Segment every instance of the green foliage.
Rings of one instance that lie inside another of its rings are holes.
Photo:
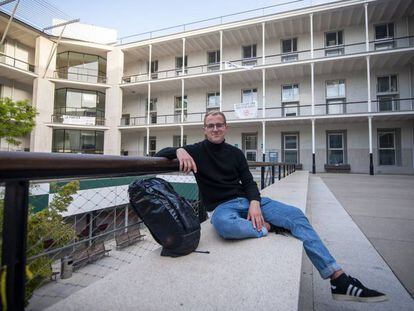
[[[27,253],[27,257],[35,256],[40,253],[44,252],[44,241],[53,240],[52,248],[57,248],[66,245],[75,238],[75,231],[71,226],[65,223],[61,213],[66,211],[68,206],[73,200],[73,196],[79,189],[79,181],[72,181],[61,187],[57,191],[52,200],[47,208],[39,212],[35,213],[31,206],[28,220]],[[30,262],[29,269],[34,275],[33,279],[28,281],[26,285],[26,303],[29,300],[34,290],[52,275],[51,265],[54,261],[45,255]]]
[[[30,133],[35,125],[35,117],[37,113],[35,108],[28,104],[27,100],[13,102],[10,98],[0,98],[0,139],[5,138],[8,143],[15,145],[19,145],[20,141],[16,140],[16,138],[20,138]]]

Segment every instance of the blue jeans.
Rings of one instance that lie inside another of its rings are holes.
[[[301,210],[295,207],[263,197],[261,200],[261,210],[265,221],[275,226],[281,227],[290,230],[293,236],[303,241],[304,248],[309,258],[320,274],[322,278],[326,279],[336,271],[342,269],[331,255]],[[254,228],[251,221],[246,220],[248,212],[249,204],[247,198],[236,198],[221,204],[217,206],[211,219],[211,222],[219,235],[226,239],[260,238],[268,234],[267,229],[264,227],[259,231]]]

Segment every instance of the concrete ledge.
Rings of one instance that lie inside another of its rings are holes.
[[[210,254],[193,253],[187,256],[176,258],[161,257],[159,249],[142,258],[135,261],[129,265],[52,306],[47,310],[222,310],[297,310],[298,305],[302,255],[302,243],[294,238],[271,233],[268,237],[238,241],[228,241],[221,239],[208,221],[202,224],[202,236],[198,250],[209,250]],[[297,172],[265,189],[263,195],[294,205],[305,211],[308,185],[308,172]]]

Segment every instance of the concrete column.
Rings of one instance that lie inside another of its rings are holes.
[[[315,155],[316,144],[315,131],[315,120],[314,118],[310,121],[312,121],[312,173],[315,174],[316,172]]]
[[[52,141],[53,131],[51,127],[47,126],[51,121],[54,109],[54,101],[55,85],[46,78],[42,78],[45,76],[47,77],[52,76],[56,66],[56,53],[52,56],[50,64],[46,74],[45,73],[51,50],[53,49],[55,43],[40,35],[36,40],[35,67],[38,75],[33,84],[33,92],[32,105],[36,108],[38,113],[35,119],[36,125],[31,133],[30,144],[30,151],[37,152],[51,152],[52,148]]]
[[[369,116],[368,119],[369,137],[369,151],[370,165],[369,169],[370,175],[374,175],[373,159],[373,155],[372,138],[372,116]]]
[[[314,63],[311,63],[311,111],[312,115],[315,115],[315,93],[314,76]]]
[[[313,13],[310,13],[310,40],[311,54],[311,58],[314,58],[314,44],[313,27]]]
[[[222,93],[223,89],[222,84],[222,74],[220,74],[219,77],[219,86],[220,98],[219,96],[220,103],[218,104],[220,104],[219,108],[221,112],[222,110]]]
[[[120,48],[116,48],[107,54],[107,71],[108,83],[111,87],[106,92],[105,119],[105,125],[109,127],[109,130],[105,131],[104,150],[104,154],[113,155],[119,155],[121,147],[121,134],[118,128],[122,115],[122,90],[119,86],[119,84],[122,79],[123,74],[124,54]]]
[[[221,31],[219,32],[220,36],[220,70],[223,70],[223,31]]]
[[[370,112],[371,112],[371,84],[370,67],[370,56],[366,56],[366,61],[367,79],[367,106],[368,104],[367,111]]]
[[[366,49],[367,53],[369,50],[369,28],[368,11],[368,3],[366,3],[364,4],[365,26],[365,33]]]
[[[262,23],[262,65],[265,65],[266,61],[265,63],[265,23]]]
[[[265,118],[266,102],[266,98],[265,93],[266,95],[266,79],[265,75],[266,71],[265,69],[262,69],[262,88],[263,92],[262,97],[262,117]]]

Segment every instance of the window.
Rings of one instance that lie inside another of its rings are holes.
[[[174,110],[174,122],[181,122],[181,118],[182,108],[183,106],[184,112],[184,118],[183,122],[186,120],[187,116],[187,107],[188,103],[187,99],[187,95],[185,95],[184,98],[184,105],[183,105],[181,96],[177,96],[175,97]]]
[[[256,60],[257,55],[256,54],[257,50],[256,48],[256,44],[252,45],[244,46],[242,48],[242,59],[243,57],[242,65],[247,66],[253,66],[257,64],[257,58]]]
[[[219,108],[220,106],[220,92],[213,92],[207,94],[207,101],[206,105],[207,111],[210,110],[215,110]]]
[[[207,52],[207,58],[208,68],[207,66],[208,71],[216,71],[220,69],[220,50],[216,50],[218,51],[213,51]]]
[[[158,77],[158,60],[153,60],[155,61],[151,61],[151,79],[157,79]]]
[[[340,55],[344,54],[344,48],[340,46],[344,45],[343,40],[343,31],[341,30],[339,31],[334,31],[325,33],[325,55],[327,56],[331,56]]]
[[[242,90],[242,103],[252,103],[257,102],[257,90],[255,87],[254,89],[250,89]]]
[[[329,81],[326,81],[326,114],[340,114],[345,112],[346,93],[345,90],[345,80],[333,80]]]
[[[150,101],[150,112],[149,110],[150,118],[150,124],[156,124],[157,122],[157,98],[151,98]],[[148,113],[148,99],[146,99],[146,103],[145,108],[146,116]]]
[[[327,131],[327,161],[329,165],[335,165],[346,164],[346,138],[345,131],[333,131],[335,132]]]
[[[299,162],[299,133],[282,133],[282,154],[283,158],[282,161],[287,163],[298,164]]]
[[[397,75],[388,75],[386,76],[381,76],[377,78],[377,93],[378,111],[399,111],[399,102],[398,97],[399,99],[398,88],[398,80]]]
[[[299,84],[291,84],[287,85],[282,85],[282,102],[298,102],[299,100]]]
[[[394,40],[394,23],[387,23],[383,24],[380,24],[375,26],[375,49],[378,50],[385,49],[394,48],[395,41]]]
[[[176,75],[181,75],[182,73],[183,62],[183,58],[182,56],[180,57],[176,57],[175,61],[176,65]],[[184,72],[186,75],[187,71],[187,65],[188,67],[187,60],[187,56],[185,56]]]
[[[52,139],[52,152],[63,153],[84,153],[99,154],[103,154],[104,135],[103,131],[70,130],[70,129],[54,129]]]
[[[288,54],[286,55],[282,55],[282,62],[285,62],[294,61],[298,60],[297,47],[297,38],[290,38],[281,41],[282,53],[283,54]]]
[[[400,129],[378,129],[378,151],[379,165],[396,165],[399,157],[400,149]]]
[[[173,147],[178,148],[178,147],[182,147],[181,144],[181,136],[179,135],[174,135],[173,138]],[[187,135],[183,135],[183,146],[186,146],[187,144]]]
[[[247,160],[250,161],[256,161],[257,159],[257,142],[258,140],[257,133],[242,133],[242,148]]]
[[[121,126],[125,126],[130,125],[130,114],[122,114],[121,121]]]
[[[156,136],[150,136],[149,139],[149,150],[147,153],[147,136],[145,136],[144,139],[144,156],[155,156],[156,152]]]
[[[299,111],[298,110],[299,108],[298,103],[282,103],[282,115],[286,117],[292,116],[296,116],[299,115]]]

